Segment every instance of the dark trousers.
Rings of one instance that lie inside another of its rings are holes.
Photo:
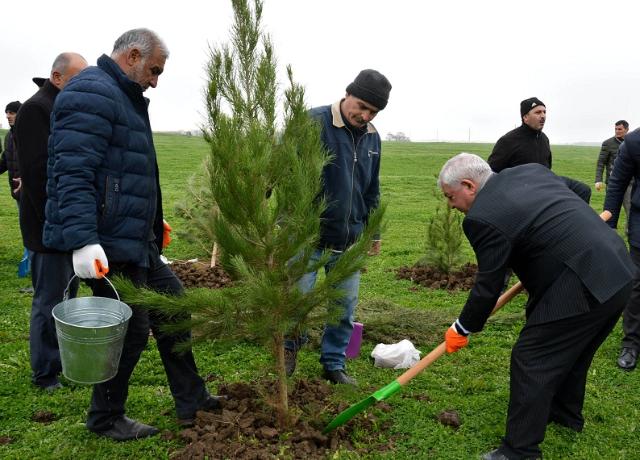
[[[542,456],[538,445],[543,441],[547,423],[554,421],[577,431],[582,431],[584,420],[582,414],[587,374],[595,353],[617,322],[632,289],[630,284],[604,304],[600,304],[589,294],[591,310],[584,314],[548,323],[531,326],[525,325],[512,351],[511,362],[510,398],[507,419],[506,434],[500,449],[509,459],[536,458]]]
[[[117,374],[113,379],[94,386],[86,427],[93,431],[100,431],[110,428],[115,420],[124,415],[130,377],[148,340],[150,327],[153,331],[175,403],[177,418],[188,418],[193,416],[208,394],[204,381],[199,375],[191,349],[178,352],[174,350],[175,345],[190,340],[190,333],[168,334],[161,330],[161,326],[173,320],[152,309],[150,310],[130,304],[133,313],[128,326]],[[157,247],[151,243],[148,268],[114,264],[110,265],[110,273],[127,277],[137,286],[143,286],[156,291],[176,295],[183,293],[182,285],[170,269],[160,260]],[[92,288],[94,295],[115,298],[114,290],[103,280],[92,280],[88,283]]]
[[[54,319],[52,315],[52,309],[63,300],[63,293],[74,274],[72,262],[70,254],[32,252],[32,283],[34,290],[31,312],[29,336],[30,348],[30,358],[33,383],[41,387],[46,387],[58,383],[58,375],[62,370]],[[78,283],[75,279],[71,287],[70,297],[75,297],[77,290]]]
[[[635,269],[632,292],[623,314],[623,326],[624,336],[621,345],[623,347],[629,347],[640,351],[640,248],[630,246],[630,255],[635,267]]]

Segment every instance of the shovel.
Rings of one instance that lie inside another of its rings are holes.
[[[429,366],[446,352],[446,343],[444,341],[411,368],[398,377],[395,381],[378,390],[366,398],[348,408],[341,413],[330,423],[324,428],[323,433],[325,434],[344,424],[356,415],[379,401],[385,400],[400,390],[405,385]],[[493,314],[505,305],[514,297],[523,290],[522,282],[518,282],[508,290],[500,296],[491,314]]]

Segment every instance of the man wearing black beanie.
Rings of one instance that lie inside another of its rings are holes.
[[[520,106],[521,126],[507,133],[499,139],[488,159],[489,164],[494,172],[499,172],[504,169],[523,164],[538,163],[551,169],[552,163],[552,156],[548,137],[542,132],[546,119],[546,105],[535,96],[521,101]]]
[[[522,125],[508,132],[497,141],[487,161],[494,172],[498,173],[504,169],[528,163],[537,163],[551,169],[552,165],[552,156],[549,139],[542,131],[546,121],[546,105],[536,97],[531,97],[520,102],[520,113]],[[591,193],[590,187],[583,183],[567,177],[561,176],[565,182],[580,198],[589,204]]]
[[[321,139],[333,158],[323,169],[323,192],[328,205],[322,216],[320,242],[311,261],[317,262],[324,250],[329,249],[333,255],[325,267],[326,272],[330,271],[345,250],[354,243],[363,230],[369,215],[379,204],[379,176],[381,148],[381,138],[371,122],[379,112],[386,107],[391,87],[389,80],[377,70],[366,69],[361,71],[347,87],[345,97],[333,104],[311,109],[311,116],[318,120],[322,128]],[[333,383],[354,385],[356,381],[345,372],[345,353],[353,328],[353,316],[358,298],[360,273],[356,272],[339,287],[346,293],[339,303],[345,312],[337,325],[326,325],[322,339],[320,360],[324,369],[323,377]],[[287,339],[285,352],[286,370],[290,376],[295,368],[298,348],[306,341],[305,336]],[[312,272],[305,275],[299,282],[300,289],[306,292],[313,287],[317,272]],[[381,241],[378,237],[373,244],[371,254],[379,254]]]

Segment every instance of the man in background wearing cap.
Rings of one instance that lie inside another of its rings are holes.
[[[328,206],[322,216],[319,245],[311,261],[317,261],[325,249],[333,251],[331,258],[325,267],[326,272],[330,271],[342,253],[358,238],[367,222],[368,215],[379,205],[379,177],[381,146],[381,139],[374,126],[370,123],[387,104],[391,85],[385,76],[375,70],[367,69],[360,72],[353,82],[347,86],[345,97],[334,104],[311,109],[310,115],[318,120],[322,128],[321,137],[333,160],[323,168],[323,191]],[[340,303],[345,312],[337,325],[325,325],[321,346],[320,361],[324,367],[323,377],[334,383],[355,385],[355,380],[347,375],[345,368],[345,353],[353,328],[353,316],[358,298],[360,273],[356,272],[341,285],[344,295]],[[291,375],[295,369],[298,348],[306,341],[305,336],[287,339],[285,353],[287,375]],[[310,272],[299,281],[301,291],[309,291],[313,286],[318,272]],[[379,254],[381,242],[378,238],[373,244],[370,254]]]
[[[44,246],[42,239],[45,214],[48,151],[47,146],[50,129],[50,116],[55,98],[72,77],[87,66],[87,62],[81,55],[74,53],[61,53],[54,61],[49,78],[37,92],[23,104],[16,118],[15,127],[15,140],[22,183],[20,202],[20,227],[25,247],[32,252],[31,268],[34,293],[32,304],[30,327],[30,353],[33,384],[51,393],[61,387],[57,376],[62,370],[52,311],[53,307],[62,301],[65,287],[74,274],[70,254],[57,251]]]
[[[538,163],[551,169],[552,163],[552,158],[549,139],[542,131],[546,120],[546,105],[536,97],[532,97],[521,102],[520,107],[520,112],[522,120],[522,125],[501,137],[495,145],[491,154],[488,159],[489,164],[494,172],[499,172],[506,168],[529,163]]]
[[[487,161],[495,173],[507,168],[530,163],[537,163],[551,169],[552,165],[552,156],[548,137],[542,132],[546,119],[546,105],[536,97],[531,97],[520,102],[520,112],[522,120],[522,125],[501,137],[495,145]],[[571,190],[588,204],[591,196],[591,188],[583,183],[565,176],[560,176]]]
[[[21,182],[16,149],[14,139],[14,126],[17,113],[21,106],[19,100],[8,103],[5,109],[6,116],[10,129],[4,140],[4,150],[0,159],[0,174],[8,171],[9,188],[12,196],[16,201],[19,211],[19,205]],[[29,269],[29,251],[24,247],[22,258],[18,265],[18,274],[21,278],[27,276]],[[32,292],[30,288],[24,288],[20,291],[27,292]]]

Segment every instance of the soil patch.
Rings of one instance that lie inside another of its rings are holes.
[[[326,381],[301,379],[294,383],[290,391],[289,404],[293,414],[292,428],[286,432],[277,427],[274,408],[270,401],[275,393],[275,383],[269,382],[224,384],[219,386],[218,394],[227,396],[228,400],[222,402],[223,408],[217,412],[197,412],[195,427],[180,431],[179,436],[187,446],[171,455],[171,459],[220,459],[227,458],[240,459],[329,459],[333,452],[340,450],[355,450],[351,440],[354,432],[358,433],[358,454],[363,455],[393,448],[393,442],[378,443],[377,436],[388,428],[387,423],[381,423],[376,414],[390,409],[387,404],[379,404],[366,414],[361,414],[345,425],[325,435],[321,431],[338,413],[350,406],[346,403],[336,403],[331,400],[332,388]],[[362,438],[370,435],[369,439]]]
[[[404,266],[396,269],[396,279],[407,279],[424,287],[435,289],[460,290],[468,290],[472,288],[477,270],[477,265],[469,263],[467,263],[458,270],[449,273],[445,273],[435,268],[426,266],[411,266],[413,267]]]
[[[31,420],[40,423],[47,424],[52,422],[58,419],[58,416],[52,412],[46,411],[40,410],[42,411],[37,411],[32,414]]]
[[[456,410],[445,410],[440,413],[437,417],[438,420],[442,425],[449,426],[456,430],[460,427],[461,423],[459,415]]]
[[[232,285],[233,281],[227,273],[219,266],[211,267],[207,264],[202,262],[174,261],[169,266],[183,284],[185,288],[193,288],[197,287],[217,289]]]
[[[0,436],[0,445],[6,445],[11,443],[14,441],[13,438],[12,438],[8,436]]]

